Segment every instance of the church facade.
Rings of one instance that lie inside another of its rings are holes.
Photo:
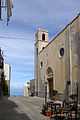
[[[53,89],[58,91],[58,95],[63,96],[61,97],[66,98],[70,96],[70,94],[74,94],[76,91],[76,85],[77,81],[79,84],[80,80],[80,14],[78,14],[78,16],[62,30],[53,40],[49,41],[48,40],[48,31],[42,30],[39,29],[35,35],[35,90],[36,96],[43,97],[45,96],[45,87],[47,91],[47,95],[50,99],[52,96]]]

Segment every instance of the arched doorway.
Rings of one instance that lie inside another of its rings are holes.
[[[47,73],[47,77],[48,83],[48,87],[49,91],[48,89],[49,93],[49,97],[52,98],[53,94],[52,96],[53,88],[53,71],[50,66],[49,68],[48,66]]]

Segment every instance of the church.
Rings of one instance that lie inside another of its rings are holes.
[[[55,38],[50,41],[48,41],[48,31],[39,29],[35,35],[35,92],[36,96],[43,97],[45,96],[45,87],[47,92],[47,97],[50,98],[51,98],[53,94],[52,95],[53,90],[57,90],[58,92],[58,97],[63,99],[64,98],[68,98],[71,94],[75,94],[76,92],[76,86],[77,82],[79,85],[80,81],[80,14],[78,14],[78,16],[62,30]]]

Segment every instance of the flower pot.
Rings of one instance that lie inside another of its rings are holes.
[[[52,115],[52,111],[50,110],[46,110],[45,113],[46,118],[47,117],[51,117]]]
[[[45,114],[45,110],[43,108],[42,110],[42,114]]]
[[[6,98],[8,98],[8,95],[3,96]]]
[[[53,100],[56,101],[57,101],[57,97],[54,97]]]
[[[42,113],[47,117],[51,117],[52,115],[52,111],[50,110],[46,110],[42,109]]]

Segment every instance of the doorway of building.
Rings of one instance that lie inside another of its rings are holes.
[[[52,95],[53,89],[53,71],[51,67],[48,67],[47,72],[47,76],[48,84],[48,88],[49,98],[52,98],[54,96]]]
[[[48,80],[49,86],[49,97],[52,98],[53,96],[52,91],[53,93],[53,78],[49,78]]]

